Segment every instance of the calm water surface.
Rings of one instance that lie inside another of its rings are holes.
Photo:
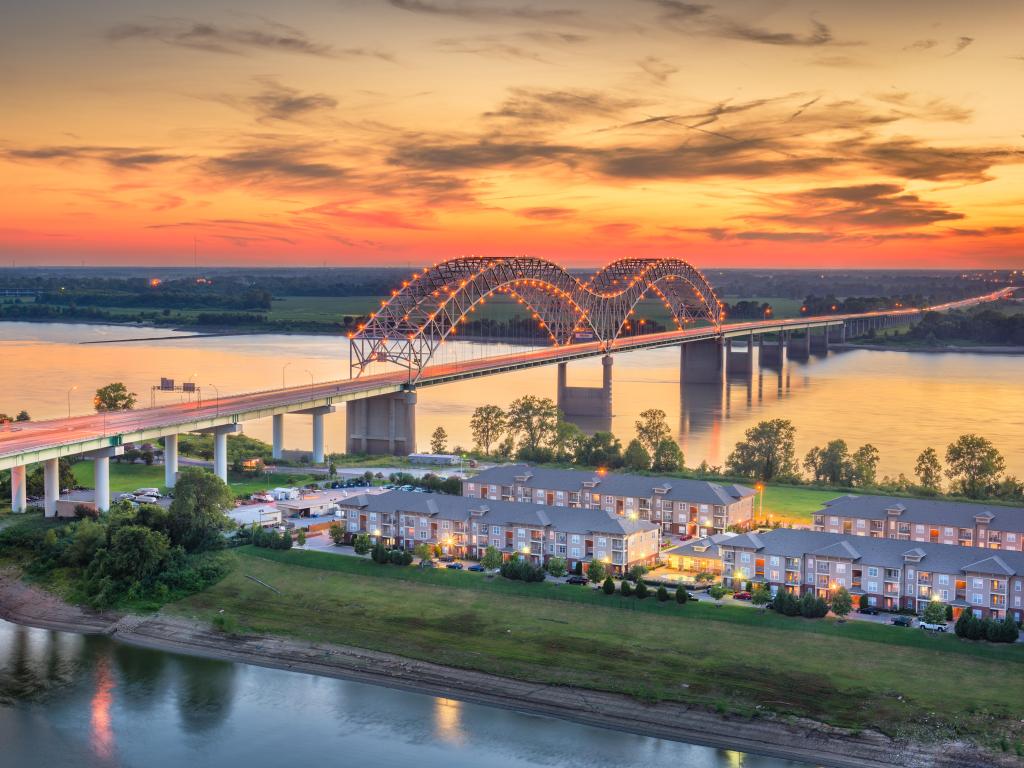
[[[588,766],[595,768],[638,768],[664,764],[692,768],[801,768],[802,764],[581,726],[572,723],[363,684],[225,662],[199,659],[123,646],[108,639],[26,628],[0,621],[0,765],[42,768],[65,766],[138,768],[241,765],[251,768],[310,765],[471,767]]]
[[[1024,357],[1008,355],[946,354],[859,351],[843,352],[756,371],[754,377],[730,376],[725,386],[679,385],[679,354],[676,348],[615,355],[612,423],[585,423],[590,428],[610,428],[625,441],[631,437],[638,412],[656,405],[667,412],[690,465],[721,464],[745,429],[763,418],[790,418],[797,427],[798,455],[832,438],[842,437],[853,447],[869,441],[881,449],[881,474],[911,473],[916,455],[929,444],[940,450],[962,432],[985,434],[1005,454],[1009,472],[1024,476]],[[162,376],[199,382],[206,397],[282,386],[349,376],[347,339],[322,336],[255,335],[87,345],[79,342],[172,334],[161,330],[88,325],[0,323],[0,413],[28,409],[34,418],[58,417],[67,413],[69,388],[72,413],[87,413],[94,389],[113,380],[125,381],[148,406],[151,386]],[[552,366],[421,389],[417,402],[417,433],[420,450],[426,450],[432,430],[443,424],[454,445],[470,446],[469,417],[474,407],[488,402],[504,406],[520,395],[556,396],[556,369]],[[445,345],[438,362],[510,352],[513,347],[460,342]],[[312,419],[299,415],[286,417],[286,447],[309,450]],[[602,374],[599,359],[570,364],[569,385],[598,385]],[[344,450],[344,408],[327,419],[327,449]],[[269,441],[270,421],[245,423],[246,433]],[[163,394],[156,403],[172,402]]]

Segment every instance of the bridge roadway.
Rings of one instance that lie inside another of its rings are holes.
[[[232,395],[196,402],[118,412],[101,413],[37,422],[9,423],[0,426],[0,470],[13,469],[19,475],[14,485],[22,484],[25,465],[42,462],[56,484],[56,459],[72,455],[103,460],[119,453],[126,444],[147,442],[184,432],[213,431],[220,461],[214,461],[219,474],[226,475],[226,455],[223,449],[227,432],[235,431],[239,422],[299,412],[313,413],[314,422],[339,404],[463,379],[610,354],[713,340],[825,328],[856,322],[915,316],[927,310],[943,311],[1000,299],[1008,294],[1008,289],[965,300],[922,309],[888,310],[868,313],[729,323],[719,329],[704,327],[622,338],[608,345],[597,340],[457,363],[426,366],[414,381],[406,369],[303,386]]]

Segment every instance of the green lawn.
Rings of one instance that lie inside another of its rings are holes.
[[[750,715],[761,707],[854,728],[877,728],[893,735],[966,736],[991,744],[1004,735],[1013,743],[1020,738],[1024,705],[1018,682],[1024,669],[1024,648],[965,643],[953,637],[933,637],[922,632],[856,622],[843,624],[773,616],[748,608],[666,603],[606,596],[568,585],[513,583],[472,574],[377,565],[364,560],[316,552],[276,552],[244,548],[237,551],[237,566],[226,579],[204,592],[167,606],[169,612],[211,620],[222,609],[246,632],[272,633],[358,646],[549,684],[571,685],[626,693],[647,700],[679,700]],[[247,578],[252,575],[280,590],[280,596]],[[628,613],[617,606],[640,608]]]
[[[758,520],[765,519],[797,524],[810,524],[814,512],[822,508],[824,502],[835,498],[850,490],[824,490],[785,485],[768,485],[763,492],[763,515],[762,511],[762,500],[755,496],[755,516]]]
[[[142,487],[155,487],[164,490],[164,469],[162,465],[126,464],[110,462],[110,488],[112,493],[130,492]],[[298,485],[304,484],[314,479],[312,475],[279,473],[250,477],[229,472],[229,486],[235,495],[245,495],[279,486]],[[94,488],[93,464],[90,460],[74,463],[72,470],[78,484],[88,488]]]

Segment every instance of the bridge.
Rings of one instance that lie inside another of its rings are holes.
[[[0,425],[0,470],[11,469],[13,510],[26,509],[26,467],[36,463],[44,465],[45,515],[55,516],[59,494],[59,458],[74,457],[94,460],[95,503],[102,511],[110,507],[109,459],[122,454],[126,445],[164,439],[165,485],[173,488],[178,470],[177,435],[188,432],[209,433],[214,436],[214,472],[227,479],[227,437],[248,420],[272,418],[274,457],[282,456],[285,414],[310,414],[313,421],[313,462],[324,462],[324,417],[344,404],[347,412],[347,448],[348,452],[405,454],[415,451],[415,406],[418,388],[537,366],[558,364],[558,404],[567,416],[611,416],[611,356],[640,349],[679,346],[681,375],[691,382],[721,381],[727,369],[751,371],[755,349],[768,361],[827,351],[830,343],[913,320],[923,312],[956,309],[1002,298],[1010,289],[926,308],[900,308],[865,313],[728,323],[713,288],[699,271],[680,259],[631,259],[614,262],[584,283],[554,264],[540,259],[515,257],[495,259],[457,259],[422,270],[403,283],[350,339],[352,378],[151,408]],[[454,338],[472,313],[494,295],[509,296],[524,305],[548,336],[549,347],[461,362],[437,363],[432,359],[441,345]],[[637,304],[649,295],[660,299],[674,320],[675,330],[641,335],[628,335]],[[603,358],[604,379],[602,387],[568,387],[567,363],[591,357]]]

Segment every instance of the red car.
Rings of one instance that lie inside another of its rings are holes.
[[[751,592],[742,591],[741,592],[737,592],[732,595],[734,600],[743,600],[747,601],[751,600]]]

